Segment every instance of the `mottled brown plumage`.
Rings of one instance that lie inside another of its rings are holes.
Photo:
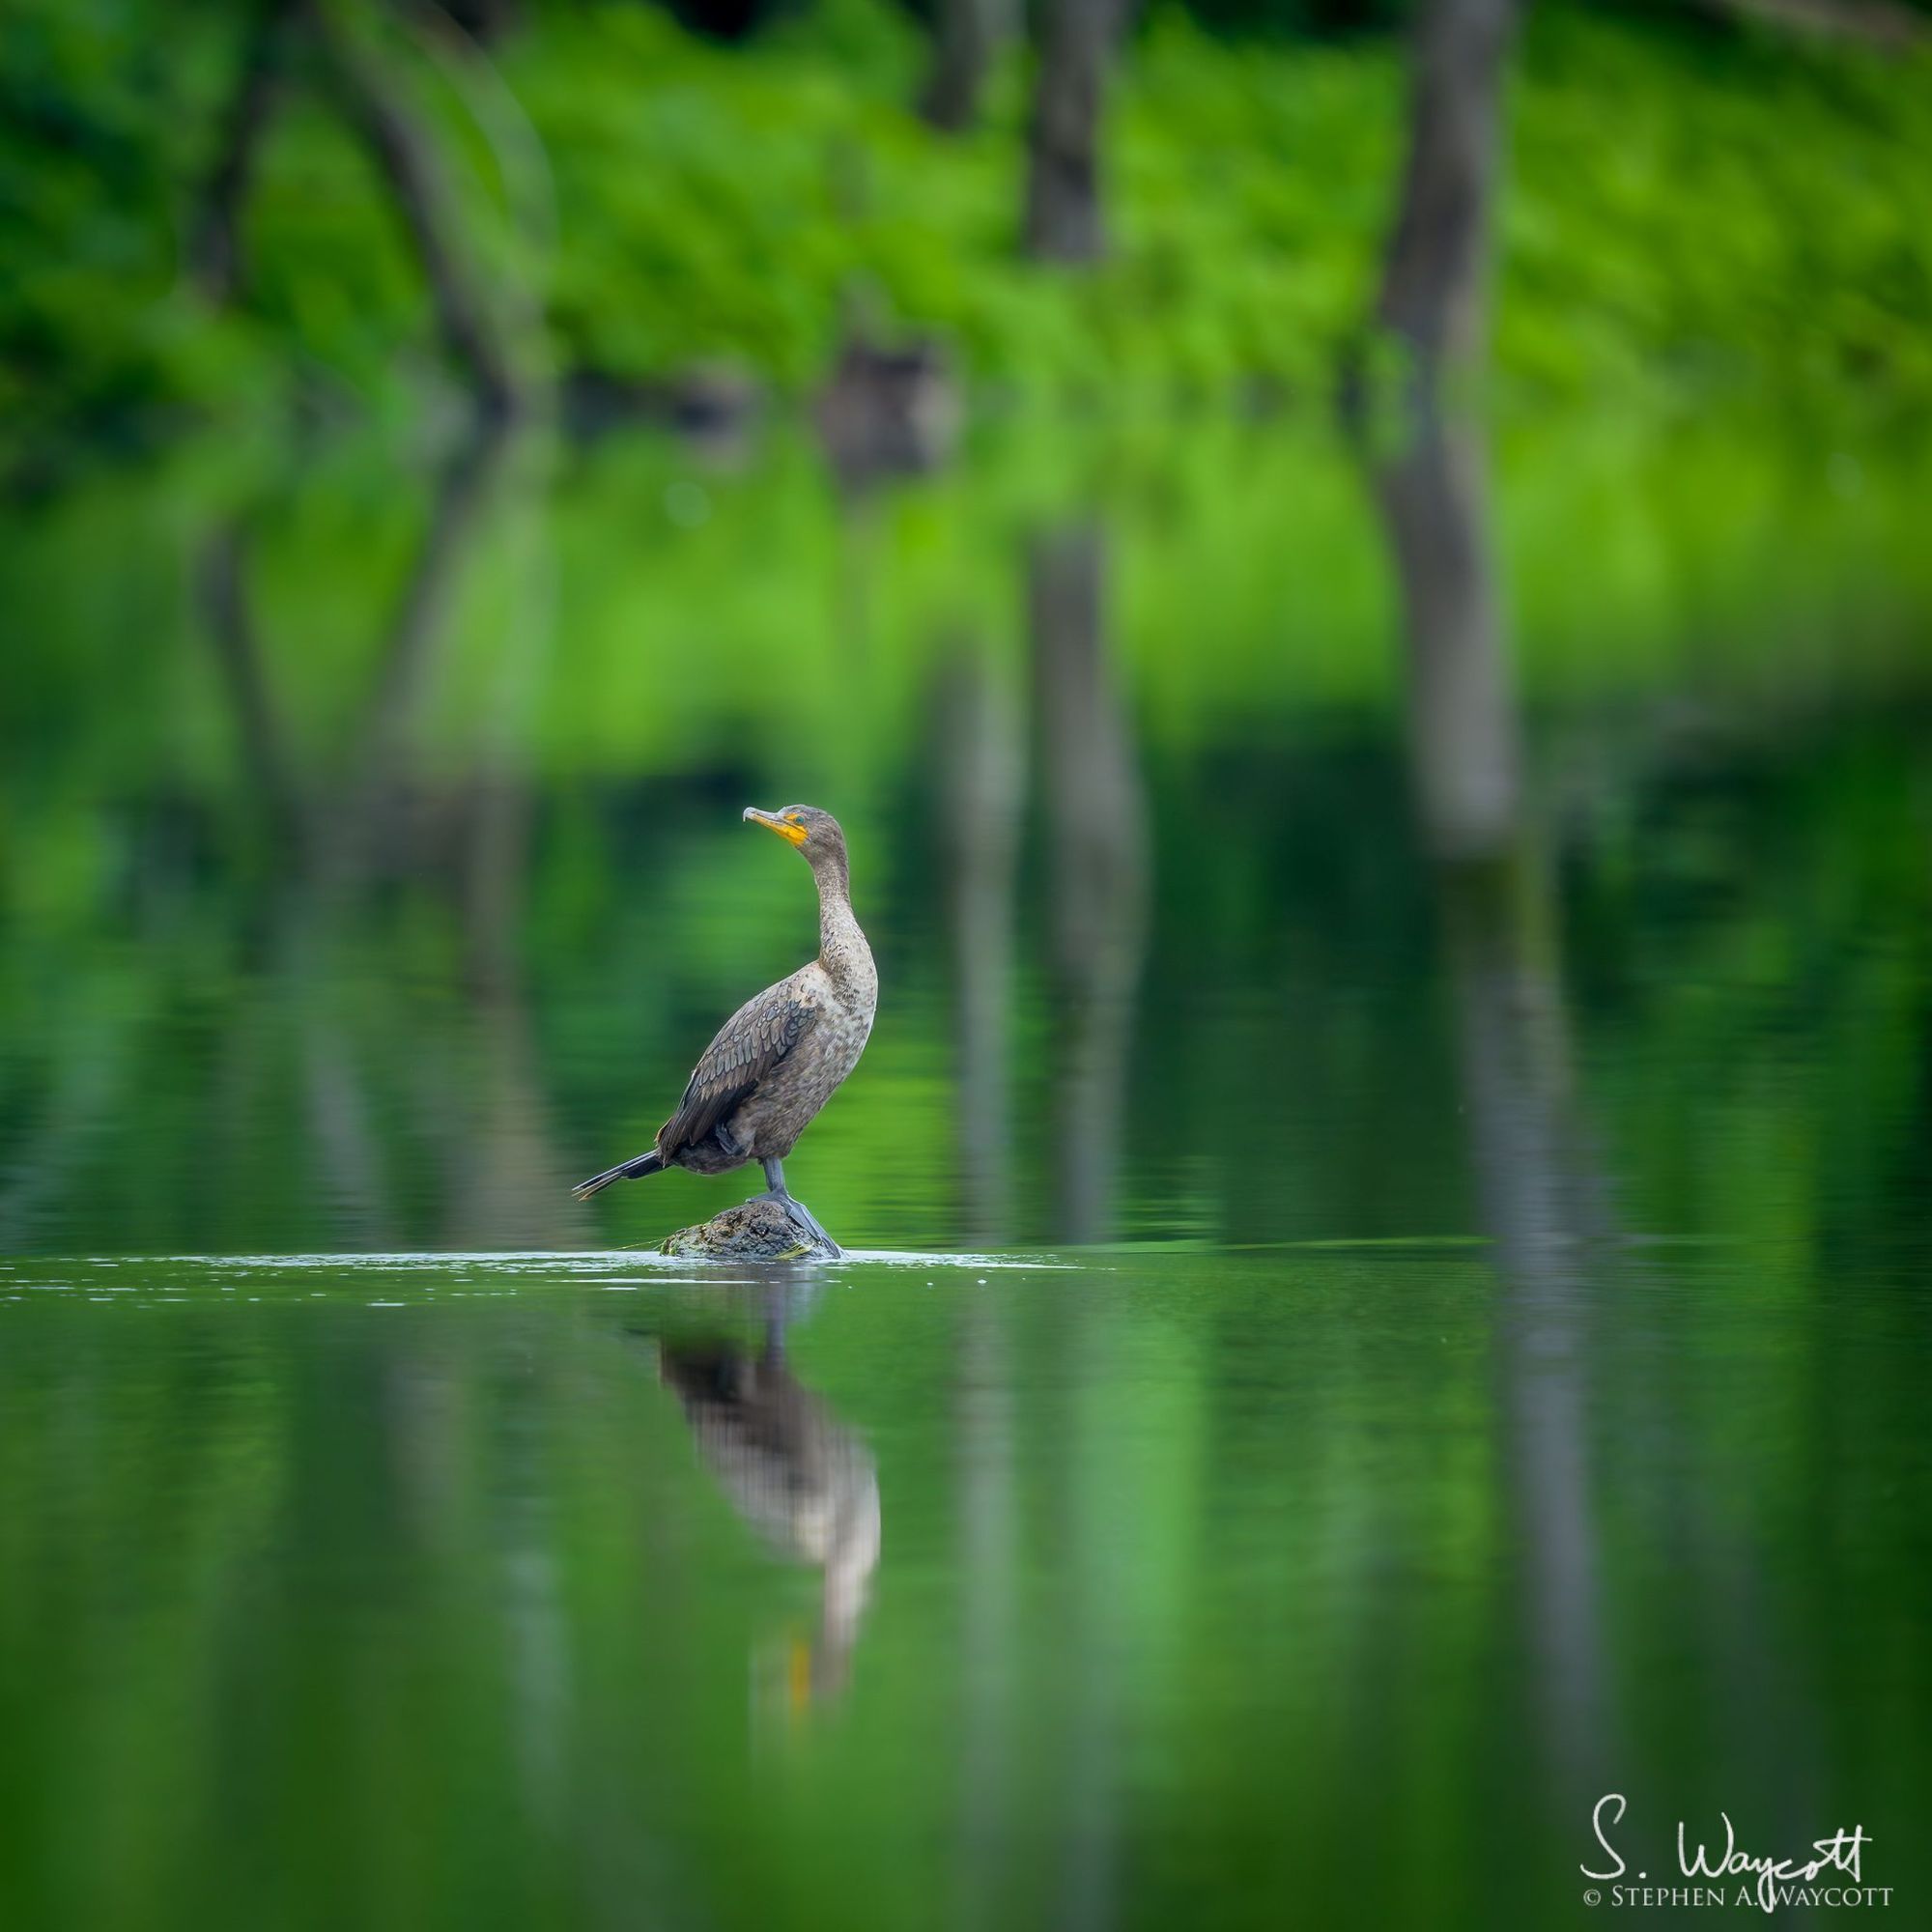
[[[674,1113],[660,1130],[653,1150],[579,1184],[579,1198],[587,1198],[618,1179],[639,1178],[674,1165],[706,1175],[725,1172],[755,1159],[764,1165],[770,1193],[824,1239],[822,1231],[785,1190],[781,1161],[856,1064],[868,1037],[876,1006],[877,980],[871,952],[849,904],[849,871],[843,836],[836,818],[812,807],[794,806],[775,814],[748,809],[745,819],[764,825],[797,847],[812,868],[820,899],[820,946],[818,957],[748,1002],[723,1026],[697,1064]]]
[[[787,1153],[789,1147],[758,1148],[739,1136],[736,1113],[792,1053],[814,1014],[788,979],[755,996],[725,1023],[698,1062],[676,1110],[660,1131],[656,1148],[662,1159],[704,1173],[722,1172],[745,1162],[754,1152]]]

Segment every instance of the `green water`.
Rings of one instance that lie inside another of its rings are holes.
[[[1586,1922],[1591,1805],[1621,1791],[1629,1875],[1673,1876],[1675,1825],[1783,1858],[1856,1823],[1898,1921],[1932,1901],[1926,1154],[1932,1097],[1932,573],[1917,442],[1686,427],[1465,440],[1376,469],[1317,438],[1254,433],[986,448],[951,474],[842,497],[798,445],[705,455],[621,437],[583,454],[517,447],[436,469],[331,448],[293,471],[231,450],[78,476],[8,507],[0,560],[0,1926],[51,1927],[1548,1925]],[[799,798],[840,813],[884,986],[874,1044],[786,1170],[851,1257],[801,1279],[664,1263],[649,1244],[750,1190],[678,1175],[574,1204],[568,1182],[645,1145],[717,1020],[810,946],[808,875],[737,812]]]
[[[1680,1814],[1716,1833],[1720,1806],[1765,1850],[1863,1823],[1870,1883],[1924,1886],[1928,1589],[1923,1304],[1903,1275],[1764,1299],[1782,1255],[1702,1243],[1511,1273],[1480,1248],[1111,1252],[1068,1264],[852,1261],[807,1292],[651,1265],[629,1254],[439,1264],[14,1264],[3,1272],[1,1704],[9,1770],[0,1861],[8,1924],[112,1926],[1182,1924],[1552,1924],[1577,1919],[1589,1808],[1605,1790],[1630,1794],[1629,1849],[1665,1862]]]

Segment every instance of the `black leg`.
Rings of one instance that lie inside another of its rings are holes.
[[[766,1157],[761,1162],[769,1193],[781,1199],[787,1198],[781,1158],[776,1157]]]

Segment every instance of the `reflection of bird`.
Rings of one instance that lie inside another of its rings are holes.
[[[878,981],[870,950],[851,909],[846,843],[836,818],[814,808],[794,805],[776,814],[749,808],[743,817],[765,826],[798,848],[813,870],[820,900],[820,948],[818,957],[748,1002],[725,1023],[701,1057],[671,1118],[661,1127],[652,1150],[580,1183],[578,1198],[587,1198],[618,1179],[640,1178],[673,1165],[710,1176],[756,1160],[764,1167],[768,1195],[811,1236],[838,1252],[810,1214],[786,1190],[781,1160],[856,1064],[871,1030]]]
[[[663,1342],[658,1352],[663,1380],[678,1394],[701,1455],[739,1514],[781,1553],[823,1570],[821,1636],[796,1691],[835,1688],[843,1673],[880,1549],[881,1524],[876,1465],[862,1440],[794,1377],[783,1357],[781,1325],[773,1323],[760,1352],[728,1341]]]

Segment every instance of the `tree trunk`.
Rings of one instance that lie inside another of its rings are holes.
[[[1428,416],[1397,461],[1377,473],[1378,494],[1391,547],[1406,631],[1410,757],[1418,814],[1432,859],[1451,863],[1493,855],[1509,847],[1520,812],[1520,752],[1490,532],[1487,450],[1469,426]]]
[[[1806,35],[1858,42],[1891,52],[1905,51],[1921,43],[1927,35],[1924,17],[1897,0],[1688,0],[1692,10],[1727,18],[1739,17]]]
[[[515,29],[519,23],[520,9],[517,0],[440,0],[441,11],[463,31],[480,43],[499,39]]]
[[[194,274],[208,298],[218,305],[231,300],[241,280],[241,227],[263,137],[270,125],[280,79],[289,9],[288,0],[258,0],[245,36],[241,66],[223,119],[222,135],[215,161],[203,192],[192,253]]]
[[[486,412],[494,417],[514,414],[519,398],[518,384],[498,332],[462,256],[459,212],[431,134],[420,125],[404,95],[391,86],[378,60],[357,44],[355,30],[337,23],[327,0],[312,0],[309,14],[338,77],[347,109],[367,143],[409,231],[430,290],[445,346],[469,375]]]
[[[1409,151],[1378,313],[1381,326],[1407,343],[1426,384],[1444,367],[1478,363],[1485,350],[1493,196],[1499,165],[1502,78],[1517,14],[1516,0],[1424,0],[1417,30]]]
[[[246,587],[241,532],[231,525],[213,536],[203,554],[200,574],[207,635],[215,651],[251,795],[251,820],[263,825],[286,856],[291,851],[306,859],[313,849],[313,832],[286,729],[270,682]]]
[[[1112,48],[1120,0],[1047,0],[1030,135],[1026,228],[1027,252],[1039,259],[1074,263],[1097,260],[1106,250],[1099,170],[1099,142],[1107,64]]]
[[[1013,30],[1009,0],[937,0],[932,66],[921,97],[920,112],[933,128],[952,134],[966,131],[977,122],[980,92],[990,62]]]

